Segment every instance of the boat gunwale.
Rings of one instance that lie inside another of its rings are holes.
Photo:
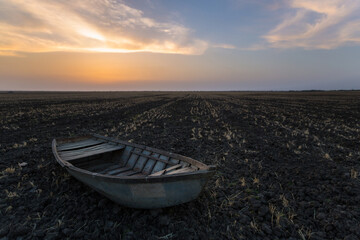
[[[130,183],[141,183],[164,182],[169,182],[186,180],[195,179],[205,178],[209,177],[215,173],[215,166],[205,164],[194,159],[181,155],[150,147],[138,144],[115,139],[108,138],[97,134],[93,134],[89,135],[81,136],[71,138],[59,139],[60,142],[64,141],[68,142],[72,140],[89,138],[93,137],[105,140],[110,142],[123,144],[129,146],[140,148],[158,153],[164,155],[171,157],[175,157],[180,160],[188,162],[200,168],[198,171],[187,173],[182,173],[170,175],[152,176],[144,176],[146,177],[138,176],[135,177],[131,176],[113,176],[89,171],[82,168],[77,167],[67,161],[63,160],[59,155],[57,149],[57,140],[53,138],[52,145],[52,151],[54,155],[56,160],[61,166],[66,168],[67,170],[71,170],[83,174],[88,175],[94,178],[100,179],[107,182]]]

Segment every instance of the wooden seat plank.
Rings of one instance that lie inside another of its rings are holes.
[[[85,145],[78,145],[66,148],[63,150],[58,150],[60,154],[62,152],[64,153],[68,151],[71,151],[85,148],[90,147],[96,146],[105,143],[103,142],[96,142],[98,143],[93,143]]]
[[[160,176],[166,173],[177,169],[182,167],[183,165],[181,164],[177,164],[177,165],[170,167],[154,173],[148,176]]]
[[[101,143],[103,144],[92,146],[91,146],[84,148],[72,150],[67,151],[59,152],[60,155],[68,156],[70,155],[79,154],[85,152],[98,150],[102,149],[106,149],[116,147],[121,147],[123,146],[119,146],[106,143]]]
[[[123,148],[123,146],[118,146],[110,144],[104,143],[102,144],[88,147],[74,150],[70,150],[65,152],[59,152],[60,157],[61,156],[68,157],[77,155],[81,154],[85,152],[91,152],[101,150],[116,148]]]
[[[183,168],[173,171],[170,172],[165,174],[166,175],[170,175],[183,173],[187,173],[191,172],[196,171],[195,169],[190,167],[185,167],[187,168]]]
[[[100,154],[117,150],[123,149],[124,147],[119,146],[115,146],[111,148],[101,149],[93,151],[86,151],[78,154],[68,155],[59,155],[66,161],[71,161],[77,159],[86,157],[94,155]]]
[[[100,144],[106,142],[102,140],[89,139],[81,141],[70,143],[60,144],[57,148],[58,151],[65,151],[77,148],[80,148],[97,144]]]
[[[63,148],[68,148],[68,147],[70,148],[74,146],[85,145],[89,143],[90,144],[91,144],[95,142],[104,141],[102,140],[97,140],[89,138],[87,139],[83,139],[85,140],[71,142],[59,143],[57,145],[57,149],[59,150]]]
[[[67,151],[59,152],[59,156],[69,157],[72,156],[81,154],[85,152],[94,151],[99,149],[103,149],[103,146],[97,145],[96,146],[92,146],[80,149],[76,149]],[[102,143],[101,145],[103,145]]]

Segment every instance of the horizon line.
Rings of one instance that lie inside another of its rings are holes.
[[[336,89],[328,90],[316,89],[312,89],[294,90],[290,89],[288,90],[0,90],[0,93],[8,93],[6,94],[13,93],[40,93],[44,92],[57,93],[74,93],[78,92],[89,93],[97,93],[108,92],[112,93],[121,92],[323,92],[346,91],[360,91],[360,89]]]

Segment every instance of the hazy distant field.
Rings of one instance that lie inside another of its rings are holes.
[[[288,92],[277,93],[255,92],[154,92],[72,93],[0,93],[0,238],[6,236],[11,239],[22,236],[26,239],[35,238],[61,239],[65,238],[104,239],[223,239],[278,239],[291,237],[298,239],[360,239],[360,91],[346,92]],[[51,152],[51,140],[56,137],[73,136],[87,131],[131,141],[182,154],[209,164],[218,164],[218,172],[210,181],[200,198],[187,204],[161,210],[149,211],[124,208],[113,203],[68,175],[56,162]]]

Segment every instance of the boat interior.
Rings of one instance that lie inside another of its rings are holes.
[[[58,155],[61,159],[70,163],[74,166],[88,171],[111,176],[123,176],[146,177],[169,175],[193,172],[202,169],[206,169],[206,166],[194,160],[190,161],[186,161],[185,157],[168,153],[139,145],[116,141],[111,141],[94,137],[90,137],[68,141],[60,141],[56,143],[56,150]]]

